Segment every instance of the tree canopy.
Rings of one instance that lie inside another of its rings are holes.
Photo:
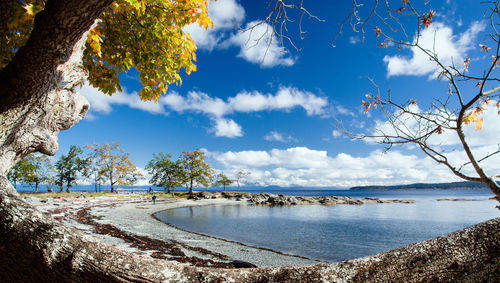
[[[99,169],[99,175],[105,180],[109,181],[111,192],[114,192],[115,184],[124,185],[130,185],[135,183],[142,174],[137,169],[135,165],[129,160],[129,154],[120,148],[120,143],[115,142],[111,144],[107,143],[101,145],[97,144],[89,145],[88,148],[94,151],[94,155],[96,164]]]
[[[63,190],[63,186],[66,185],[66,191],[69,192],[72,186],[77,184],[78,174],[84,171],[86,167],[87,160],[82,156],[83,151],[80,147],[72,145],[66,155],[62,155],[56,163],[56,177],[55,184],[59,186],[61,191]]]
[[[146,168],[151,175],[150,183],[158,187],[162,187],[166,189],[168,193],[175,188],[184,184],[186,178],[181,166],[180,162],[175,162],[171,160],[172,155],[161,152],[162,153],[157,154],[153,154],[153,159],[147,164]]]
[[[196,69],[196,47],[190,35],[182,31],[184,26],[195,22],[206,29],[213,26],[207,11],[208,0],[184,0],[180,1],[160,0],[118,0],[112,2],[99,17],[94,27],[89,33],[83,59],[83,66],[88,72],[88,82],[108,95],[122,90],[119,75],[128,71],[134,66],[139,73],[139,78],[143,87],[139,94],[143,100],[157,100],[161,94],[166,92],[169,84],[182,82],[179,74],[183,68],[188,75]],[[16,53],[28,40],[35,26],[35,16],[44,10],[46,1],[36,0],[10,1],[3,12],[0,24],[0,68],[4,67],[12,60]]]
[[[192,194],[193,192],[193,186],[203,186],[208,187],[210,184],[214,174],[213,170],[208,163],[207,165],[205,158],[206,158],[206,154],[198,149],[194,151],[183,151],[183,152],[180,158],[180,163],[186,175],[188,181],[189,187],[189,193]]]

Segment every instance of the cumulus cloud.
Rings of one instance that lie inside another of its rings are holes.
[[[282,134],[276,131],[272,131],[270,132],[264,136],[264,139],[268,141],[288,142],[298,141],[297,140],[291,136],[285,136]]]
[[[327,151],[309,149],[305,147],[296,147],[285,149],[273,149],[269,151],[242,151],[236,152],[230,151],[221,153],[213,152],[207,154],[223,167],[224,173],[233,174],[243,169],[253,172],[247,179],[250,183],[263,186],[273,185],[282,186],[317,186],[348,187],[362,185],[413,183],[418,182],[440,182],[459,181],[460,179],[452,174],[446,167],[438,164],[427,157],[419,157],[413,154],[404,154],[399,151],[390,151],[386,153],[376,150],[365,156],[355,156],[341,152],[335,156],[328,156]],[[500,171],[500,158],[496,156],[483,165],[491,172]],[[462,152],[456,152],[449,156],[452,160],[461,162],[465,160]],[[496,149],[492,146],[485,146],[480,149],[484,153]],[[466,172],[472,173],[472,168],[466,168]]]
[[[199,91],[190,91],[185,97],[175,92],[170,92],[166,95],[161,97],[157,103],[150,101],[141,101],[137,92],[129,93],[126,91],[109,96],[104,94],[97,89],[85,84],[79,91],[89,100],[91,107],[91,112],[87,115],[87,119],[91,119],[95,118],[94,113],[110,114],[113,105],[124,105],[154,114],[167,114],[169,110],[181,113],[189,111],[206,115],[212,120],[214,127],[212,130],[217,137],[229,137],[233,138],[243,136],[242,127],[232,120],[223,117],[231,114],[238,113],[283,110],[287,111],[296,108],[301,108],[305,110],[307,115],[323,115],[326,111],[325,109],[328,104],[327,98],[318,96],[310,92],[304,91],[291,87],[282,87],[274,94],[263,94],[259,92],[248,92],[244,91],[239,93],[233,97],[229,97],[226,101]]]
[[[451,66],[453,63],[459,66],[463,63],[466,57],[466,53],[475,45],[474,42],[478,34],[485,29],[485,24],[481,22],[474,22],[467,31],[459,35],[455,35],[452,28],[442,23],[433,23],[430,27],[423,30],[419,39],[419,45],[428,50],[436,54],[441,62],[446,66]],[[399,56],[385,56],[383,60],[387,65],[388,76],[409,75],[429,75],[434,78],[439,67],[435,63],[431,61],[427,55],[416,47],[410,47],[411,57]]]
[[[236,122],[230,119],[227,119],[219,118],[215,120],[215,136],[220,137],[225,137],[232,138],[239,137],[243,136],[242,127],[236,123]]]
[[[326,98],[318,96],[310,92],[304,91],[290,87],[281,87],[275,95],[269,94],[263,94],[257,91],[251,92],[240,92],[234,97],[228,98],[228,103],[234,111],[241,112],[255,112],[267,110],[289,110],[296,107],[302,107],[309,116],[314,115],[320,115],[325,113],[325,108],[328,103]]]
[[[165,105],[169,107],[169,108],[178,112],[188,111],[192,111],[202,113],[219,117],[229,113],[231,109],[228,106],[226,102],[221,99],[217,97],[211,97],[207,94],[202,92],[194,91],[189,91],[186,97],[184,97],[175,92],[172,92],[163,97],[163,98],[160,102]]]
[[[475,147],[492,145],[496,145],[500,142],[498,139],[498,129],[500,129],[500,119],[498,113],[498,109],[496,106],[496,101],[492,100],[490,104],[484,106],[484,111],[480,117],[483,118],[482,130],[476,130],[474,122],[463,126],[464,133],[467,141],[471,147]],[[455,131],[445,129],[442,134],[434,134],[429,138],[428,143],[433,146],[451,146],[460,145],[461,143]],[[413,116],[408,114],[404,114],[399,116],[400,121],[404,123],[404,127],[399,127],[407,132],[411,132],[413,136],[419,131],[419,120]],[[374,129],[371,135],[379,135],[382,133],[386,135],[393,136],[398,135],[391,122],[377,120],[373,129]],[[416,106],[411,106],[413,107],[412,111],[416,113],[421,113],[421,110]],[[370,138],[366,141],[373,142],[381,141],[380,139],[374,138]]]
[[[141,101],[138,92],[129,92],[125,89],[123,92],[115,94],[111,96],[104,94],[97,89],[91,86],[86,82],[78,91],[87,98],[91,106],[91,112],[87,116],[91,119],[95,117],[93,113],[98,112],[108,114],[112,111],[112,105],[125,105],[131,108],[142,110],[154,114],[164,114],[164,107],[159,103],[155,103],[152,101]]]
[[[252,21],[246,25],[244,31],[235,33],[227,40],[226,44],[238,46],[240,49],[238,56],[249,62],[261,65],[263,67],[272,67],[280,65],[285,66],[290,66],[295,63],[295,59],[291,57],[289,53],[279,44],[279,41],[273,33],[273,29],[269,24],[258,21]]]
[[[240,26],[245,17],[245,11],[243,7],[234,0],[220,0],[216,1],[209,1],[208,13],[212,20],[213,24],[213,29],[206,30],[195,23],[185,26],[184,30],[190,34],[198,48],[211,51],[221,42],[226,35],[227,32]]]

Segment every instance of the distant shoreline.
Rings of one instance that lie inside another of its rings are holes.
[[[397,185],[385,186],[381,185],[377,186],[358,186],[350,188],[349,190],[487,190],[489,189],[487,185],[483,183],[475,182],[469,182],[465,181],[463,182],[439,183],[417,183],[405,185]]]

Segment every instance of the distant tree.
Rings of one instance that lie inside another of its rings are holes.
[[[225,192],[226,189],[226,186],[229,186],[235,181],[230,179],[222,172],[216,176],[216,178],[214,184],[216,186],[222,186]]]
[[[25,182],[32,184],[35,188],[35,192],[37,192],[41,183],[50,183],[54,169],[53,165],[52,165],[48,156],[36,153],[37,154],[31,154],[26,157],[30,168],[29,176],[28,174],[25,178]]]
[[[240,183],[244,183],[249,182],[243,177],[248,176],[252,173],[250,171],[242,170],[241,170],[237,173],[236,177],[236,181],[239,191],[240,185]]]
[[[180,158],[180,163],[186,175],[187,182],[186,182],[189,187],[189,193],[192,194],[193,190],[193,186],[203,186],[208,187],[211,182],[213,178],[214,172],[210,165],[206,163],[205,158],[205,153],[198,149],[194,151],[183,151],[183,152]]]
[[[72,186],[77,184],[78,173],[81,173],[85,171],[87,160],[83,156],[83,151],[79,146],[72,145],[69,151],[66,155],[62,155],[56,163],[55,167],[56,171],[56,175],[55,184],[60,187],[60,192],[64,191],[63,190],[63,186],[66,185],[66,191],[69,193]]]
[[[23,158],[14,165],[9,171],[7,175],[8,180],[12,182],[14,184],[14,188],[18,189],[17,188],[17,183],[20,183],[25,181],[30,174],[32,170],[27,158]]]
[[[181,186],[184,182],[185,177],[183,172],[182,167],[179,162],[175,162],[171,160],[172,156],[171,154],[166,154],[162,152],[158,154],[153,154],[153,159],[149,161],[146,167],[148,171],[152,176],[150,183],[158,187],[162,187],[166,189],[168,194],[178,186]]]
[[[87,176],[93,178],[95,191],[98,192],[102,183],[104,181],[100,171],[100,167],[98,163],[98,159],[97,152],[94,148],[93,145],[86,145],[85,148],[88,152],[87,153],[87,160],[88,160],[86,168],[87,168]]]
[[[87,147],[94,152],[95,159],[94,159],[99,169],[99,174],[104,181],[109,181],[111,192],[114,192],[114,188],[116,184],[125,185],[130,185],[135,183],[142,174],[137,169],[135,165],[129,160],[129,154],[120,148],[120,143],[117,142],[112,144],[106,143],[104,145],[94,144]]]

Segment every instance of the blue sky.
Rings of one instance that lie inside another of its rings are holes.
[[[435,80],[435,67],[425,58],[407,48],[399,51],[395,47],[377,48],[380,39],[375,37],[373,25],[367,28],[365,42],[360,42],[361,34],[346,28],[333,48],[332,40],[338,32],[339,24],[352,9],[350,1],[304,1],[309,11],[324,21],[307,18],[303,19],[303,28],[307,33],[304,39],[299,39],[297,21],[290,23],[289,33],[300,50],[295,50],[287,43],[284,50],[274,37],[271,46],[262,41],[255,43],[254,38],[270,38],[265,25],[255,28],[251,34],[238,31],[234,27],[247,27],[263,19],[267,1],[218,0],[210,3],[209,12],[214,22],[214,30],[205,31],[195,26],[186,27],[198,46],[197,59],[198,72],[182,76],[184,83],[180,86],[173,85],[157,104],[139,101],[138,91],[141,87],[135,70],[121,76],[125,91],[109,97],[86,85],[79,91],[90,101],[91,110],[84,120],[59,136],[60,150],[56,157],[68,150],[70,145],[83,145],[92,143],[120,142],[124,150],[130,153],[132,161],[143,169],[154,153],[165,152],[178,156],[185,150],[201,149],[206,151],[210,165],[230,176],[243,168],[253,173],[247,179],[254,185],[351,187],[356,185],[412,183],[417,182],[442,182],[458,180],[443,166],[439,166],[412,147],[394,148],[383,154],[383,146],[366,141],[355,141],[337,132],[337,121],[341,120],[349,131],[359,133],[372,133],[374,126],[385,127],[383,118],[379,112],[363,113],[361,103],[366,93],[375,92],[369,77],[380,86],[383,94],[389,89],[400,102],[412,97],[418,99],[422,106],[447,92],[447,83]],[[428,8],[436,11],[434,31],[428,38],[435,38],[438,52],[445,62],[458,61],[471,57],[473,67],[488,56],[480,52],[478,44],[486,40],[487,21],[482,18],[484,10],[471,1],[434,1]],[[498,131],[500,124],[495,108],[485,112],[485,126],[482,132],[467,129],[477,142],[473,144],[480,152],[491,150],[500,142]],[[488,170],[500,170],[500,162],[497,158],[487,164]],[[455,145],[455,138],[449,135],[442,136]],[[459,162],[461,151],[451,153]],[[298,15],[293,13],[289,16],[297,20]],[[413,37],[413,26],[407,32]],[[146,178],[140,184],[148,184]]]

